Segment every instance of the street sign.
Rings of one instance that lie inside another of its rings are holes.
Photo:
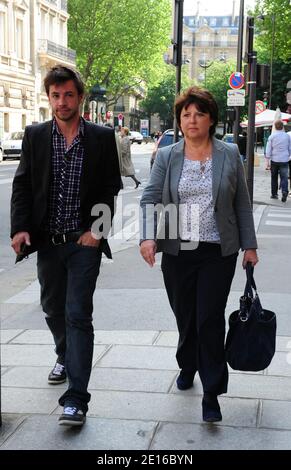
[[[229,86],[233,89],[241,89],[244,85],[244,75],[240,72],[235,72],[233,73],[232,73],[229,79]]]
[[[232,89],[233,90],[227,90],[227,106],[244,106],[245,104],[245,90],[243,89],[236,90]]]
[[[266,109],[266,107],[263,101],[259,100],[256,101],[255,112],[256,114],[260,114],[262,112]]]

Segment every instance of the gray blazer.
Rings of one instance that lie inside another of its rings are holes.
[[[212,167],[213,171],[212,186],[214,213],[221,241],[222,256],[231,255],[240,249],[256,249],[257,245],[251,205],[245,179],[244,170],[237,146],[233,144],[228,144],[213,138],[213,146]],[[178,235],[176,238],[160,235],[169,231],[168,220],[163,217],[163,225],[157,230],[157,217],[154,212],[154,206],[159,203],[164,207],[170,204],[174,209],[175,214],[179,213],[178,209],[179,205],[178,186],[184,160],[184,139],[178,143],[159,150],[152,170],[150,180],[142,195],[141,202],[141,240],[150,239],[157,239],[157,251],[162,251],[169,254],[177,255],[180,249],[181,242]]]

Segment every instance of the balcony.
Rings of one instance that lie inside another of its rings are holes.
[[[227,47],[228,48],[237,48],[237,42],[225,41],[215,41],[214,43],[214,47],[218,47],[223,48]]]
[[[196,41],[195,44],[197,47],[212,47],[214,44],[214,42],[212,41]]]
[[[47,40],[40,40],[39,42],[38,53],[43,56],[58,58],[64,61],[74,65],[76,60],[76,51],[62,46],[51,41]]]
[[[125,106],[121,105],[115,105],[114,107],[114,111],[117,112],[125,112]]]

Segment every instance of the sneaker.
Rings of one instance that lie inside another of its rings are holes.
[[[54,367],[50,373],[48,377],[48,383],[53,385],[58,384],[64,383],[66,380],[66,375],[65,366],[57,362],[56,363]]]
[[[270,198],[273,199],[278,199],[278,195],[271,195]]]
[[[77,407],[71,406],[64,406],[62,415],[59,418],[59,425],[77,426],[81,426],[85,423],[86,419],[86,417],[82,410],[78,409]]]
[[[286,202],[288,193],[283,193],[282,196],[281,200],[282,202]]]

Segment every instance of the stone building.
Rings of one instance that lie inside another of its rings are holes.
[[[75,66],[75,51],[67,48],[67,25],[68,17],[66,0],[0,0],[0,137],[13,131],[18,131],[22,129],[28,124],[46,121],[50,116],[48,101],[43,86],[43,78],[50,67],[58,63],[71,66]]]

